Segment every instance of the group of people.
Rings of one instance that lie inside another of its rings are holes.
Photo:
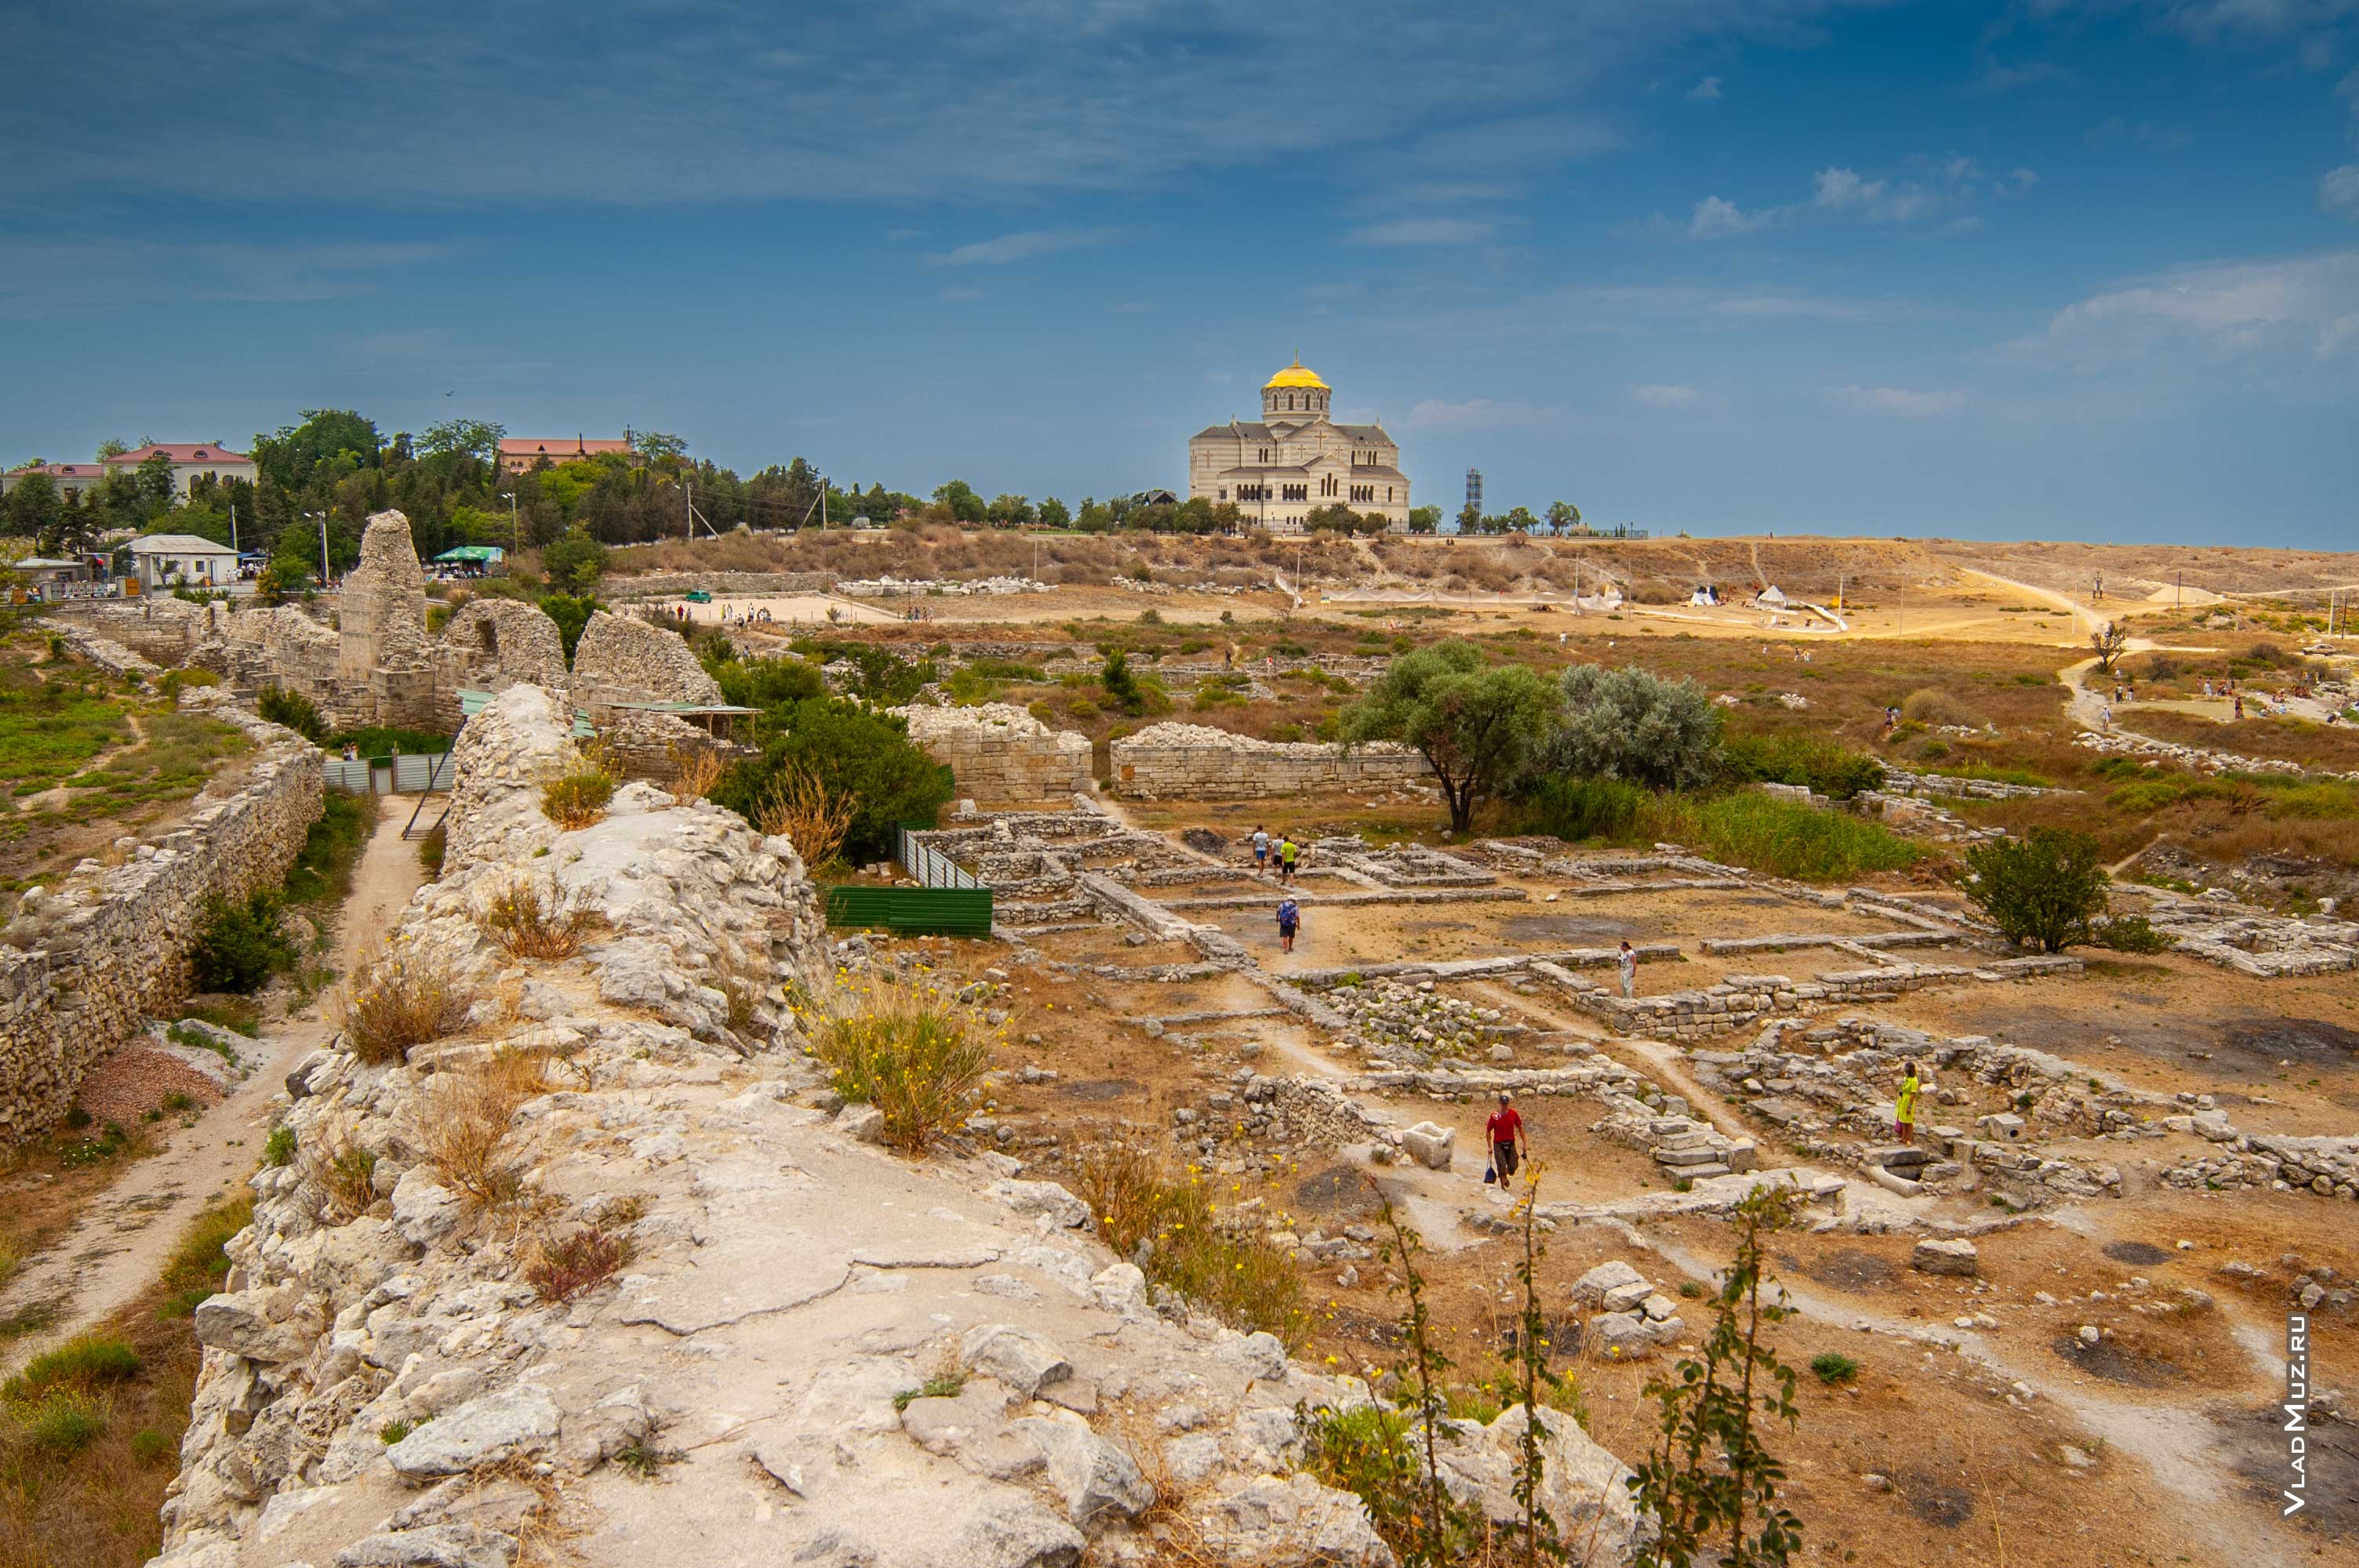
[[[1304,848],[1290,834],[1282,832],[1274,838],[1265,827],[1257,824],[1250,837],[1256,875],[1263,875],[1275,868],[1280,885],[1292,885]]]

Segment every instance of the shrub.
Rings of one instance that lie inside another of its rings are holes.
[[[684,750],[675,744],[668,750],[675,767],[670,792],[680,802],[692,802],[706,798],[726,767],[718,751],[709,746],[693,746]]]
[[[317,1203],[319,1215],[325,1223],[340,1226],[366,1213],[375,1200],[374,1181],[375,1154],[352,1142],[345,1129],[335,1127],[306,1151],[304,1181]]]
[[[1730,736],[1723,744],[1727,775],[1745,782],[1769,782],[1806,787],[1834,799],[1848,799],[1865,790],[1881,787],[1886,772],[1880,760],[1818,738],[1788,734],[1755,735]]]
[[[1100,681],[1110,701],[1128,713],[1138,714],[1144,711],[1147,701],[1136,676],[1130,668],[1126,654],[1118,650],[1106,656],[1100,676]]]
[[[854,808],[839,853],[858,863],[891,857],[897,826],[908,821],[930,825],[955,790],[951,773],[908,739],[906,721],[849,701],[820,697],[768,712],[763,722],[775,730],[760,756],[733,762],[709,797],[756,823],[774,778],[789,767],[803,767],[823,785],[831,797],[853,802]]]
[[[832,1087],[849,1101],[871,1105],[883,1115],[885,1141],[910,1152],[920,1152],[936,1139],[962,1127],[995,1057],[991,1033],[979,1015],[920,982],[879,982],[860,987],[840,1000],[839,1010],[821,1021],[812,1050],[832,1075]]]
[[[596,910],[566,903],[552,883],[546,891],[539,881],[527,876],[511,883],[495,894],[480,924],[495,944],[509,957],[555,961],[571,957],[579,951],[587,936],[605,924]]]
[[[60,1387],[50,1391],[16,1420],[23,1440],[30,1446],[60,1458],[79,1453],[105,1431],[104,1408],[91,1394]]]
[[[300,955],[282,925],[280,903],[274,893],[258,889],[243,901],[212,900],[190,953],[192,979],[200,990],[250,993],[263,986],[273,974],[293,967]]]
[[[592,1225],[540,1246],[525,1270],[526,1280],[543,1300],[564,1303],[610,1279],[631,1261],[634,1250],[628,1238]]]
[[[266,1165],[276,1168],[283,1168],[291,1162],[297,1149],[297,1136],[292,1127],[279,1126],[272,1130],[266,1141],[264,1152],[264,1162]]]
[[[2033,943],[2049,954],[2088,938],[2090,921],[2104,909],[2106,878],[2096,838],[2078,830],[2038,826],[2021,839],[2006,839],[1969,849],[1964,858],[1973,875],[1965,891],[2002,934],[2017,944]]]
[[[364,1061],[380,1064],[403,1060],[410,1048],[452,1033],[462,1026],[474,993],[445,962],[415,951],[387,953],[367,968],[346,1004],[344,1022],[347,1047]]]
[[[1902,700],[1901,712],[1904,719],[1930,726],[1953,726],[1980,729],[1984,721],[1951,694],[1936,688],[1926,687],[1912,691]]]
[[[1659,788],[1693,786],[1709,781],[1720,767],[1719,718],[1701,688],[1690,680],[1669,681],[1639,668],[1611,670],[1592,664],[1569,666],[1559,681],[1564,707],[1560,729],[1548,754],[1553,765],[1576,774],[1620,779]]]
[[[1826,1385],[1832,1386],[1848,1381],[1856,1377],[1859,1368],[1855,1360],[1840,1353],[1829,1351],[1815,1356],[1809,1364],[1810,1370]]]
[[[570,830],[584,828],[601,820],[615,789],[615,781],[611,775],[595,766],[584,766],[549,781],[542,790],[542,808],[545,816],[563,828]]]
[[[1525,795],[1521,811],[1522,827],[1527,831],[1550,834],[1571,842],[1596,839],[1620,842],[1640,838],[1653,802],[1650,793],[1637,784],[1613,779],[1555,774],[1539,779]]]
[[[177,1445],[166,1433],[152,1427],[140,1429],[130,1438],[129,1450],[135,1462],[144,1465],[156,1465],[177,1453]]]
[[[1085,1151],[1075,1173],[1074,1191],[1090,1207],[1103,1238],[1119,1255],[1136,1258],[1149,1280],[1190,1299],[1237,1328],[1268,1331],[1295,1347],[1307,1339],[1310,1325],[1299,1273],[1288,1255],[1254,1230],[1231,1231],[1216,1218],[1210,1192],[1200,1174],[1174,1175],[1151,1151],[1136,1143],[1102,1144]]]
[[[2164,952],[2171,946],[2171,938],[2154,928],[2147,915],[2136,914],[2113,917],[2093,923],[2090,932],[2090,940],[2098,946],[2115,951],[2149,955]]]
[[[264,687],[257,698],[257,712],[262,719],[293,730],[317,744],[324,744],[330,733],[315,704],[306,697],[276,686]]]
[[[843,846],[858,807],[857,801],[846,794],[831,790],[813,767],[801,762],[788,762],[774,772],[761,793],[750,819],[763,834],[788,838],[810,870],[832,863]]]

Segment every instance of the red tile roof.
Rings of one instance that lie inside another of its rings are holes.
[[[534,460],[545,456],[554,460],[608,453],[629,453],[632,448],[627,440],[605,438],[504,438],[498,445],[501,458],[521,458]]]
[[[43,464],[27,464],[8,471],[13,475],[41,474],[53,478],[66,478],[70,477],[91,478],[98,477],[102,470],[98,464],[76,464],[47,463]]]
[[[219,444],[179,444],[156,443],[103,460],[107,464],[136,466],[151,456],[160,453],[176,464],[212,462],[249,463],[253,460],[248,455],[231,450]]]

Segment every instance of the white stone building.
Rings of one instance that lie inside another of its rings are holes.
[[[1311,511],[1337,504],[1385,516],[1395,532],[1406,531],[1410,506],[1409,481],[1399,467],[1399,449],[1380,425],[1338,425],[1329,419],[1332,388],[1298,361],[1273,376],[1262,389],[1262,420],[1211,427],[1190,438],[1188,498],[1236,503],[1251,521],[1277,532],[1297,532]]]
[[[237,555],[227,546],[196,535],[167,534],[143,536],[134,540],[129,547],[141,585],[151,591],[183,584],[191,587],[228,588],[237,580]]]

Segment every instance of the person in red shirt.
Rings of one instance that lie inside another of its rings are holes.
[[[1486,1122],[1486,1133],[1491,1149],[1492,1164],[1500,1185],[1505,1186],[1516,1169],[1521,1156],[1524,1141],[1523,1125],[1519,1113],[1512,1105],[1510,1093],[1502,1090],[1498,1098],[1498,1107]]]

